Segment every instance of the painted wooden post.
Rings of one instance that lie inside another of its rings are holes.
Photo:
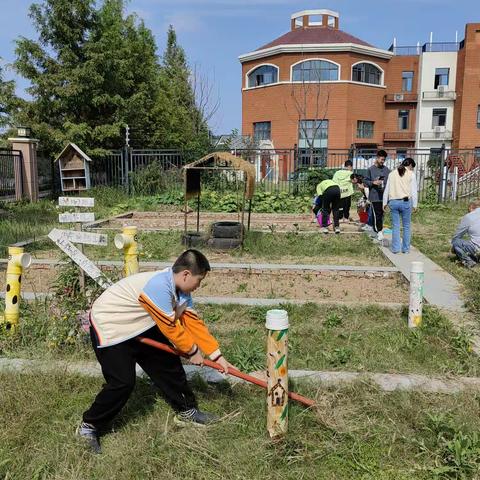
[[[424,267],[423,262],[412,262],[411,266],[410,283],[409,306],[408,325],[411,329],[420,326],[422,321],[423,290],[424,282]]]
[[[137,226],[125,226],[123,229],[122,234],[117,234],[114,239],[115,246],[119,249],[123,249],[124,253],[124,275],[125,277],[139,272],[138,255],[137,230]]]
[[[283,310],[269,310],[266,315],[266,328],[268,329],[267,346],[267,429],[271,438],[279,437],[286,434],[288,426],[288,369],[287,365],[288,343],[288,330],[289,324],[287,311]]]
[[[21,247],[14,247],[12,246],[8,248],[8,260],[6,280],[5,310],[4,319],[7,329],[11,329],[12,333],[18,327],[19,319],[19,309],[21,294],[21,279],[24,268],[28,268],[31,263],[31,258],[30,254],[24,253],[24,249]]]

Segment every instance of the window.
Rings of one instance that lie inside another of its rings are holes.
[[[335,27],[335,17],[333,16],[328,16],[328,26],[331,27]]]
[[[372,138],[374,133],[374,122],[372,121],[363,121],[359,120],[357,123],[357,138]]]
[[[303,16],[295,18],[295,28],[299,28],[303,27]]]
[[[414,72],[412,71],[403,71],[402,74],[402,91],[407,92],[411,92],[413,89],[413,82]]]
[[[248,87],[253,87],[275,83],[278,81],[278,68],[270,65],[264,65],[257,68],[251,72],[248,76]]]
[[[446,126],[446,121],[447,109],[433,109],[432,122],[432,128],[439,126]]]
[[[299,165],[309,165],[324,166],[326,163],[326,156],[328,141],[328,120],[303,120],[299,122],[299,130],[298,134],[299,138],[298,144],[299,152]]]
[[[448,86],[449,80],[449,68],[436,68],[435,70],[434,89],[436,89],[440,86]]]
[[[365,83],[380,85],[381,81],[382,73],[380,69],[374,65],[366,63],[361,63],[354,66],[352,70],[352,80],[355,81]]]
[[[399,110],[398,113],[398,129],[401,130],[408,130],[409,126],[409,110]]]
[[[397,160],[402,160],[406,158],[407,156],[407,150],[403,149],[398,149],[397,148],[396,153]]]
[[[254,128],[254,139],[258,141],[261,140],[270,140],[271,138],[271,122],[257,122],[253,124]]]
[[[321,26],[323,20],[322,15],[309,15],[309,26]]]
[[[480,162],[480,146],[476,146],[474,149],[474,158],[476,162]]]
[[[295,81],[315,82],[324,81],[338,81],[338,67],[336,64],[322,60],[309,60],[293,66],[292,73],[292,80]]]
[[[480,129],[480,105],[478,105],[477,108],[477,128]]]

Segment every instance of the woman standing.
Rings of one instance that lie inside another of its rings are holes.
[[[417,184],[415,175],[413,171],[415,167],[415,161],[411,158],[405,158],[399,167],[391,173],[388,178],[383,197],[383,207],[385,211],[388,205],[391,212],[392,226],[392,242],[391,249],[393,253],[409,253],[411,236],[411,217],[412,209],[415,211],[417,207]],[[400,218],[402,219],[403,229],[403,237],[402,242],[400,236]]]

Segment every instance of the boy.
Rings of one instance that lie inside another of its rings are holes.
[[[191,294],[198,287],[210,269],[209,262],[201,252],[191,249],[180,255],[172,267],[161,271],[141,273],[124,278],[107,289],[93,304],[90,319],[91,324],[90,331],[93,347],[106,382],[91,406],[83,415],[83,420],[78,429],[77,434],[86,439],[94,452],[100,453],[99,432],[107,426],[125,405],[135,385],[135,363],[140,366],[162,392],[165,399],[176,412],[174,421],[181,425],[188,423],[204,426],[217,420],[215,416],[198,410],[196,399],[187,383],[186,376],[179,357],[139,342],[137,338],[141,336],[172,345],[189,356],[189,362],[198,365],[203,365],[202,352],[221,365],[226,373],[230,365],[223,357],[219,349],[219,344],[193,309]]]
[[[340,219],[344,219],[346,221],[353,221],[350,217],[351,199],[354,192],[353,185],[356,181],[356,175],[355,178],[355,182],[352,183],[352,179],[353,163],[351,160],[346,160],[344,163],[344,169],[336,171],[332,179],[336,183],[340,186],[341,192],[341,208]]]
[[[452,250],[465,268],[474,268],[480,261],[480,199],[471,201],[468,208],[469,213],[463,216],[456,230],[451,242],[452,246]],[[467,235],[468,239],[462,238]]]

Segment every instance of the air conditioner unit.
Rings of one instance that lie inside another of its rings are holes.
[[[404,99],[404,95],[402,94],[394,94],[394,100],[397,101],[403,101]]]

